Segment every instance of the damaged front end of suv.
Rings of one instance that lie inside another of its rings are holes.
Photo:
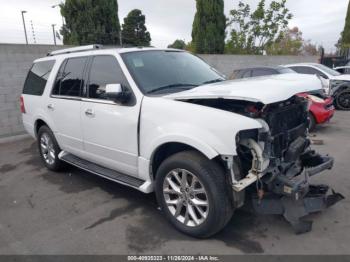
[[[221,156],[227,164],[234,193],[235,206],[242,206],[244,202],[257,213],[264,214],[281,214],[289,221],[297,233],[303,233],[311,230],[312,222],[301,219],[311,213],[321,211],[343,199],[342,195],[333,191],[329,193],[329,187],[325,185],[312,185],[309,181],[310,177],[333,167],[333,158],[327,155],[320,155],[310,147],[311,142],[308,137],[308,100],[294,95],[288,100],[267,105],[257,102],[241,101],[225,99],[193,100],[190,102],[240,114],[255,119],[264,127],[259,129],[242,130],[236,135],[237,156]]]

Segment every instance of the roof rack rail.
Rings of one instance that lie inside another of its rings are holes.
[[[80,52],[97,49],[101,49],[103,46],[104,45],[94,44],[93,45],[89,45],[81,46],[77,47],[69,48],[58,50],[53,51],[47,54],[47,56],[52,56],[62,54],[66,54],[71,53]]]

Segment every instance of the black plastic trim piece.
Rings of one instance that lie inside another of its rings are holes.
[[[97,175],[116,182],[137,188],[138,188],[146,181],[124,174],[120,173],[114,170],[100,166],[91,162],[80,158],[72,154],[68,153],[67,153],[60,157],[61,160],[78,167],[84,170]]]

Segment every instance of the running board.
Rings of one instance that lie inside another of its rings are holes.
[[[146,181],[127,175],[123,174],[111,169],[103,167],[86,160],[80,158],[72,154],[62,151],[59,155],[59,159],[70,164],[75,166],[79,168],[94,174],[116,182],[129,186],[139,189]]]

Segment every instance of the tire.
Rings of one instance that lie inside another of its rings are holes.
[[[157,172],[155,189],[158,202],[166,218],[180,231],[188,235],[199,238],[205,238],[213,235],[223,229],[232,216],[234,208],[233,209],[232,198],[229,193],[229,188],[224,171],[218,164],[195,151],[184,151],[175,154],[163,161]],[[189,191],[184,190],[180,185],[179,180],[183,181],[184,174],[186,174],[187,181],[189,185]],[[174,191],[173,183],[179,188]],[[193,187],[190,186],[192,181],[196,181]],[[177,202],[180,208],[175,204],[166,204]],[[179,200],[186,204],[179,204]],[[193,212],[197,220],[193,219]],[[186,223],[186,212],[188,218]],[[202,204],[207,202],[207,206]],[[172,183],[168,182],[170,178]],[[177,174],[177,179],[174,175]],[[204,193],[200,193],[204,190]]]
[[[343,90],[338,94],[336,95],[335,100],[335,107],[340,110],[350,110],[350,88],[347,88]]]
[[[53,133],[49,127],[45,125],[39,128],[37,142],[40,155],[43,162],[48,169],[54,171],[59,171],[63,169],[64,166],[65,168],[65,163],[58,158],[58,154],[62,151],[61,150],[55,138]],[[46,149],[45,147],[46,144]]]
[[[316,124],[316,120],[314,116],[311,112],[309,112],[308,117],[309,119],[308,128],[311,133],[312,130],[313,132],[315,128],[317,123]]]

